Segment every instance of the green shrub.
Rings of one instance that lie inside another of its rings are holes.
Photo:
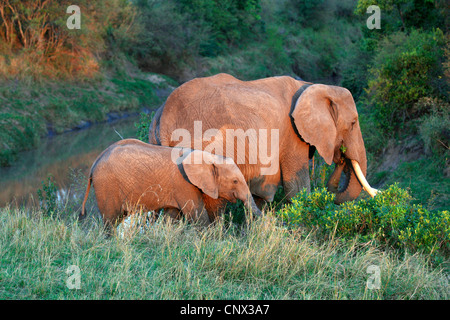
[[[381,29],[376,31],[387,34],[401,30],[410,30],[414,28],[420,28],[424,30],[428,30],[445,25],[446,15],[446,1],[426,0],[359,0],[354,11],[355,14],[367,17],[370,16],[365,12],[370,5],[377,5],[381,10]]]
[[[47,178],[47,183],[41,180],[42,189],[38,189],[37,192],[41,208],[45,215],[50,216],[56,213],[58,208],[57,207],[57,188],[53,181],[52,175]]]
[[[242,80],[251,80],[278,75],[288,74],[291,73],[290,66],[290,60],[284,51],[282,44],[282,40],[281,35],[276,34],[274,30],[269,30],[266,41],[255,45],[250,45],[244,50],[239,50],[227,55],[222,55],[215,57],[205,59],[208,63],[209,67],[207,74],[211,75],[223,72],[229,73]]]
[[[147,113],[141,112],[139,122],[135,123],[135,126],[137,130],[136,135],[137,139],[147,143],[149,140],[149,126],[154,116],[155,112],[153,110],[151,113]]]
[[[198,21],[201,25],[202,30],[207,30],[208,37],[200,45],[200,54],[203,56],[216,56],[226,50],[230,46],[239,46],[242,41],[255,38],[256,31],[260,31],[261,23],[259,0],[181,0],[179,3],[179,10],[188,13],[191,20]]]
[[[431,32],[424,32],[413,30],[409,35],[403,32],[396,33],[387,37],[380,42],[378,52],[374,59],[372,67],[369,71],[368,92],[370,105],[375,115],[378,126],[386,132],[403,127],[410,120],[422,115],[416,113],[413,106],[421,97],[443,97],[447,95],[446,88],[447,86],[443,77],[443,69],[442,64],[444,57],[443,47],[445,42],[445,37],[441,30],[437,29]]]
[[[326,238],[334,235],[344,239],[352,239],[357,235],[364,241],[375,240],[382,245],[410,251],[423,251],[430,254],[437,252],[448,255],[450,247],[450,211],[431,212],[420,205],[411,204],[412,198],[406,190],[400,188],[396,185],[392,185],[373,198],[347,202],[339,206],[334,204],[335,195],[328,192],[325,188],[317,189],[309,194],[304,191],[300,193],[292,200],[292,204],[286,206],[280,212],[283,222],[290,228],[302,227],[316,231]]]
[[[425,149],[426,151],[437,155],[441,155],[449,151],[450,141],[450,104],[446,102],[430,98],[424,98],[415,103],[415,108],[419,110],[427,110],[428,114],[419,119],[418,129],[421,138],[424,143]]]
[[[133,48],[132,52],[141,67],[154,72],[167,74],[179,80],[187,81],[194,77],[197,72],[202,69],[203,57],[215,57],[222,53],[227,52],[231,48],[237,48],[256,38],[261,30],[259,0],[251,0],[240,1],[232,0],[185,0],[181,1],[167,0],[156,0],[152,1],[138,0],[135,4],[139,12],[137,19],[141,27],[138,44]]]
[[[201,30],[200,22],[190,18],[188,13],[179,10],[179,4],[172,0],[164,1],[158,0],[152,1],[138,0],[134,2],[139,14],[137,18],[141,27],[140,31],[138,44],[133,48],[132,52],[141,68],[155,72],[167,74],[180,80],[180,74],[191,65],[195,65],[195,58],[199,55],[200,45],[207,37],[207,30]]]
[[[313,79],[323,79],[337,74],[339,65],[339,57],[341,49],[340,40],[332,35],[333,32],[327,29],[321,30],[316,30],[310,28],[295,32],[288,37],[289,54],[292,60],[292,68],[294,72],[304,79],[310,81]],[[327,52],[327,54],[320,54],[323,52]]]

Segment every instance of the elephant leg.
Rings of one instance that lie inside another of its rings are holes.
[[[206,209],[203,208],[199,211],[197,220],[201,226],[207,227],[208,226],[211,224],[211,221],[207,212]]]
[[[267,205],[267,201],[264,199],[258,196],[253,195],[253,198],[256,205],[261,212],[266,205]]]
[[[309,163],[310,147],[305,143],[300,141],[297,143],[290,144],[290,149],[280,157],[280,164],[283,186],[285,193],[285,199],[289,201],[293,197],[299,192],[305,189],[309,193],[311,189],[309,171]]]
[[[222,216],[225,214],[227,206],[227,201],[221,198],[215,199],[213,199],[207,196],[203,196],[203,200],[204,206],[208,214],[209,218],[211,222],[215,221],[217,217]]]
[[[102,201],[97,199],[98,206],[103,220],[105,233],[108,237],[112,236],[115,228],[121,220],[120,218],[123,214],[116,204],[110,202]]]
[[[103,215],[104,229],[105,233],[109,239],[114,233],[114,231],[117,226],[119,222],[119,218],[118,220],[117,217]]]
[[[309,169],[306,165],[305,167],[298,169],[294,171],[290,170],[282,170],[283,187],[285,192],[285,199],[289,201],[293,197],[298,193],[304,189],[309,193],[311,188],[310,183]]]
[[[198,202],[193,200],[188,200],[183,207],[182,210],[183,213],[189,221],[195,221],[200,225],[205,227],[210,225],[211,223],[208,213],[206,209],[202,200],[200,199]]]
[[[171,221],[178,221],[181,217],[181,212],[179,209],[175,208],[165,208],[164,211],[164,216],[168,217]]]
[[[311,188],[310,187],[310,182],[309,171],[307,167],[298,171],[292,176],[283,176],[283,185],[285,193],[285,197],[288,201],[298,193],[304,189],[309,193]]]
[[[256,177],[250,180],[248,184],[256,204],[261,211],[263,207],[267,202],[272,202],[277,191],[279,182],[282,176],[278,173],[278,174],[269,178],[266,176],[262,176]]]

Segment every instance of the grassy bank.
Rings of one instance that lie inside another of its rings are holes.
[[[349,243],[334,237],[324,242],[314,241],[314,234],[289,230],[280,223],[280,219],[269,213],[250,224],[237,225],[221,222],[207,230],[198,230],[195,226],[184,223],[170,224],[161,219],[141,232],[129,228],[124,237],[104,238],[98,219],[92,218],[84,225],[80,225],[71,218],[48,218],[38,210],[28,213],[19,209],[5,208],[0,210],[0,247],[2,268],[0,272],[0,299],[448,299],[448,277],[441,269],[429,267],[427,257],[418,253],[399,255],[393,251],[382,250],[371,241],[361,242],[356,239]],[[70,265],[79,266],[81,273],[81,290],[71,290],[65,285],[69,275],[65,272]],[[379,266],[381,273],[381,289],[368,290],[367,283],[371,274],[366,269],[371,265]]]
[[[430,209],[437,210],[449,210],[450,196],[450,176],[444,172],[449,170],[448,159],[443,157],[422,157],[419,159],[401,163],[396,168],[391,171],[388,170],[375,173],[372,182],[376,185],[384,187],[395,182],[402,188],[409,189],[414,198],[414,203],[420,203]]]
[[[50,133],[59,133],[89,125],[96,122],[106,121],[108,113],[135,112],[145,107],[151,109],[156,108],[170,91],[170,86],[176,83],[166,77],[148,73],[136,72],[129,74],[115,72],[111,75],[103,74],[101,78],[84,81],[66,81],[47,80],[38,82],[21,80],[17,81],[11,80],[0,83],[0,102],[2,106],[0,114],[0,166],[10,165],[16,157],[18,152],[32,148],[39,143],[40,138]]]

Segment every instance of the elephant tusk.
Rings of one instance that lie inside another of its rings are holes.
[[[368,192],[371,197],[373,197],[379,192],[378,190],[371,187],[364,176],[364,174],[363,174],[359,164],[356,160],[351,160],[352,165],[355,171],[355,173],[364,189]]]

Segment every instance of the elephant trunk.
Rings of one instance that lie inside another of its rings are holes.
[[[367,161],[361,161],[361,163],[356,160],[350,160],[345,157],[342,162],[336,165],[335,169],[327,183],[327,187],[329,191],[335,193],[335,203],[338,204],[356,199],[364,187],[373,198],[377,192],[377,190],[370,187],[365,178],[367,167]]]
[[[336,164],[335,168],[327,183],[327,190],[333,193],[338,193],[339,185],[342,173],[346,165],[345,161],[342,161],[342,163]]]
[[[333,180],[330,177],[329,184],[333,183],[332,184],[330,190],[336,194],[335,203],[340,204],[347,201],[351,201],[357,198],[361,191],[362,187],[358,180],[352,167],[349,160],[345,159],[343,164],[337,165],[335,171],[332,176]],[[339,185],[340,183],[343,189],[339,189]],[[341,175],[343,171],[344,175]],[[341,179],[345,179],[342,182]]]
[[[255,202],[251,193],[249,193],[244,201],[243,201],[245,206],[247,207],[250,212],[252,212],[253,216],[257,217],[262,215],[261,211],[260,210],[257,206]]]

